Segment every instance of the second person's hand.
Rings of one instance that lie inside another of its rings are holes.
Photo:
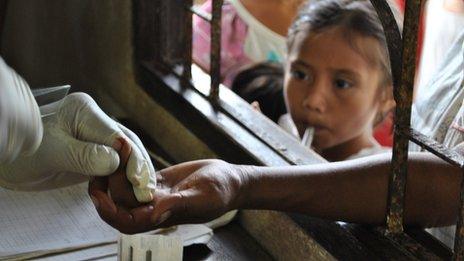
[[[151,204],[132,209],[128,209],[114,203],[107,193],[108,185],[106,179],[98,178],[92,181],[89,186],[89,192],[95,204],[100,217],[112,226],[124,233],[137,233],[152,230],[156,228],[188,223],[201,223],[209,221],[220,216],[228,211],[238,208],[247,184],[246,167],[227,163],[219,160],[202,160],[180,164],[157,172],[157,187],[154,199]]]

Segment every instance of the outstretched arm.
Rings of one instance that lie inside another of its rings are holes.
[[[274,168],[263,167],[253,168],[246,194],[238,207],[245,208],[268,209],[304,213],[310,215],[333,220],[380,225],[385,223],[390,167],[390,154],[383,154],[350,161],[306,166]],[[405,224],[411,225],[428,226],[448,225],[455,222],[459,207],[459,193],[462,175],[459,169],[455,168],[432,155],[427,153],[411,153],[409,162],[407,184],[405,198]]]
[[[233,209],[265,209],[303,213],[317,217],[352,222],[374,224],[383,224],[385,220],[388,185],[388,177],[390,170],[390,154],[385,154],[349,161],[303,166],[279,167],[261,167],[234,165],[215,160],[188,162],[158,172],[158,191],[152,204],[131,210],[122,209],[113,203],[107,195],[105,186],[97,183],[91,184],[90,193],[98,203],[97,209],[104,220],[124,232],[133,233],[176,224],[207,221]],[[405,223],[409,225],[434,226],[451,224],[455,221],[459,207],[459,192],[461,177],[459,170],[429,154],[423,153],[410,154],[409,171],[405,202]]]

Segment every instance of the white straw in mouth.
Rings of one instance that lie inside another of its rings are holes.
[[[310,148],[311,145],[313,140],[314,132],[314,128],[310,127],[307,127],[304,133],[302,138],[302,142],[306,147]]]

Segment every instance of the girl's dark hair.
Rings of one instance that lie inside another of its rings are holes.
[[[299,13],[290,27],[287,39],[287,47],[289,52],[293,46],[297,35],[299,32],[306,32],[310,35],[319,33],[332,28],[337,27],[342,29],[346,38],[353,48],[363,54],[365,53],[355,46],[353,39],[354,35],[359,35],[367,37],[373,37],[378,41],[380,49],[380,54],[369,54],[365,55],[369,62],[379,65],[383,73],[383,78],[380,86],[392,86],[392,78],[387,45],[385,36],[382,25],[375,10],[370,1],[364,0],[325,0],[317,1],[306,2],[300,9]]]
[[[234,79],[232,85],[232,90],[245,100],[250,103],[255,101],[259,102],[261,112],[273,121],[277,122],[280,116],[286,113],[286,108],[283,93],[283,86],[284,72],[283,67],[280,63],[266,62],[251,65],[244,68],[240,71]]]

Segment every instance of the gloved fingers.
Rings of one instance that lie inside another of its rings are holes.
[[[105,114],[93,99],[88,95],[84,93],[74,93],[65,97],[59,109],[57,114],[60,124],[67,129],[71,136],[72,136],[79,140],[101,144],[112,147],[119,151],[120,148],[120,144],[118,145],[117,138],[122,137],[122,132],[115,121]]]
[[[145,159],[150,160],[150,157],[143,144],[139,137],[133,132],[129,129],[123,125],[119,123],[117,123],[118,126],[121,131],[135,144],[142,154]],[[151,168],[152,167],[154,169],[152,164]]]
[[[127,167],[127,177],[135,187],[142,188],[146,188],[150,181],[156,183],[155,168],[154,168],[149,155],[138,136],[130,130],[121,124],[118,123],[118,125],[121,130],[128,139],[128,141],[132,148],[132,150]]]
[[[146,188],[143,188],[133,187],[134,194],[137,200],[138,201],[142,203],[150,202],[153,198],[153,192],[157,189],[150,185]]]
[[[66,97],[59,111],[60,122],[67,126],[73,137],[79,140],[110,146],[117,150],[121,149],[122,145],[118,138],[127,138],[132,148],[126,170],[126,173],[129,180],[138,191],[134,193],[138,195],[137,199],[144,202],[151,200],[151,194],[148,189],[150,183],[153,183],[152,187],[156,186],[156,181],[154,169],[149,158],[138,137],[126,128],[120,128],[117,122],[113,120],[102,111],[91,97],[83,93],[75,93]],[[83,167],[90,164],[86,163]],[[104,163],[109,161],[103,161]]]
[[[152,192],[156,187],[156,174],[152,163],[147,152],[138,136],[124,126],[120,124],[118,124],[120,128],[123,132],[128,138],[132,148],[132,151],[130,156],[128,162],[126,169],[126,174],[129,181],[133,184],[134,192],[136,197],[139,202],[148,202],[152,200],[153,196]]]
[[[117,152],[113,148],[103,145],[96,144],[92,142],[86,142],[75,139],[71,137],[69,140],[67,154],[65,158],[67,162],[62,162],[64,168],[68,171],[90,176],[106,176],[116,171],[119,165],[120,160]]]
[[[156,187],[156,175],[153,167],[149,158],[147,159],[143,156],[139,148],[132,140],[127,138],[127,142],[130,144],[132,149],[129,158],[127,162],[126,171],[126,176],[128,180],[132,183],[133,187],[134,194],[136,198],[139,202],[147,202],[151,201],[153,197],[152,192]]]
[[[152,200],[152,195],[151,190],[156,188],[156,176],[155,172],[151,173],[150,170],[151,161],[148,161],[143,157],[138,149],[134,148],[129,158],[128,163],[126,169],[126,175],[128,179],[132,184],[134,189],[134,193],[136,197],[139,202],[148,202]]]
[[[146,189],[150,180],[150,173],[154,173],[154,169],[149,158],[138,137],[126,128],[114,121],[101,110],[93,99],[89,95],[82,93],[74,93],[66,97],[60,109],[61,122],[66,123],[65,125],[69,127],[73,137],[79,140],[110,146],[119,151],[122,145],[118,138],[127,138],[132,148],[127,167],[127,176],[130,182],[136,187]],[[155,178],[152,179],[156,182]]]

